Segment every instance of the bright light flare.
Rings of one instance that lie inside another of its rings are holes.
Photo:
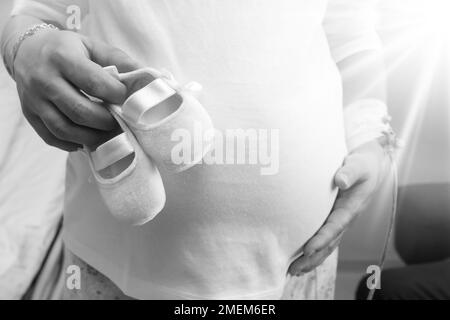
[[[382,22],[381,29],[409,29],[411,32],[419,30],[426,33],[430,36],[440,37],[441,40],[450,42],[450,0],[383,0],[380,5],[382,14],[385,18]]]
[[[442,126],[450,123],[449,113],[450,105],[449,95],[445,94],[444,84],[441,80],[450,76],[450,0],[380,0],[380,15],[379,32],[383,40],[387,75],[389,83],[391,103],[390,107],[397,124],[397,131],[406,144],[398,155],[401,171],[401,180],[406,183],[430,179],[437,179],[436,172],[431,169],[423,174],[415,173],[415,168],[423,168],[416,162],[421,161],[427,161],[434,166],[439,166],[439,159],[432,155],[426,156],[427,149],[425,141],[436,132],[443,132]],[[437,155],[441,152],[449,153],[450,148],[445,137],[437,136],[435,145],[441,145],[441,149],[432,151]],[[438,97],[431,96],[438,93],[442,95]],[[431,119],[437,123],[430,123]]]
[[[442,36],[444,41],[450,41],[450,0],[428,0],[418,7],[423,12],[425,20],[425,25],[432,31],[436,32],[438,36]]]

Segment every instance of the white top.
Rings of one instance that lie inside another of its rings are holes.
[[[141,227],[131,227],[120,224],[108,213],[92,180],[87,159],[80,153],[71,154],[67,169],[65,212],[65,240],[69,249],[110,278],[127,294],[136,298],[277,298],[281,296],[288,266],[297,251],[320,227],[331,210],[336,194],[332,180],[346,153],[340,75],[335,62],[364,50],[376,49],[379,44],[369,13],[374,0],[291,0],[269,1],[216,0],[156,1],[147,0],[115,1],[98,0],[85,2],[70,0],[42,1],[19,1],[13,13],[34,15],[44,20],[66,24],[66,6],[79,2],[83,13],[89,11],[89,19],[83,24],[82,32],[118,47],[150,67],[170,70],[179,82],[198,81],[204,88],[200,100],[212,118],[216,127],[228,136],[230,129],[256,129],[258,143],[246,148],[249,155],[270,145],[273,150],[270,175],[261,174],[270,166],[266,163],[250,164],[202,164],[180,174],[170,174],[160,168],[167,194],[167,206],[153,221]]]

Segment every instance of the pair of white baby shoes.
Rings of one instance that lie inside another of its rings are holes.
[[[179,163],[172,160],[172,151],[176,143],[172,137],[174,130],[181,130],[194,136],[201,127],[202,134],[214,129],[210,117],[194,95],[195,90],[200,86],[194,82],[182,88],[176,82],[170,74],[148,68],[120,74],[116,67],[106,67],[105,70],[125,84],[128,90],[128,98],[122,106],[108,105],[109,110],[120,125],[122,133],[101,145],[95,150],[84,150],[88,157],[92,172],[102,197],[111,214],[118,219],[132,225],[142,225],[154,218],[165,206],[166,196],[162,179],[158,167],[164,166],[170,172],[178,173],[188,169],[201,161],[212,145],[212,141],[202,140],[202,148],[191,147],[192,154],[190,162]],[[190,139],[194,145],[196,139]]]

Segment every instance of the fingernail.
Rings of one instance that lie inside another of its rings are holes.
[[[106,66],[108,67],[104,67],[104,70],[112,76],[117,79],[119,79],[119,72],[116,66]]]

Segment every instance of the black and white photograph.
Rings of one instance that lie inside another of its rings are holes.
[[[0,74],[0,300],[156,300],[170,303],[155,304],[173,319],[195,319],[255,316],[259,319],[284,319],[288,311],[280,311],[303,300],[361,301],[366,300],[450,300],[450,0],[3,0],[0,4],[1,65]]]

